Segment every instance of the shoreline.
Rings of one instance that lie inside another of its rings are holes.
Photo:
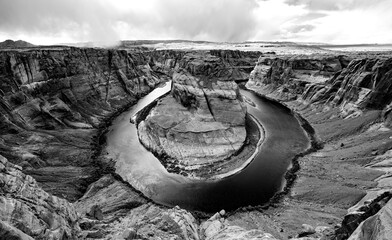
[[[228,172],[212,176],[208,178],[205,179],[207,180],[217,180],[226,178],[234,175],[242,171],[253,161],[255,157],[259,152],[260,148],[264,141],[266,136],[266,131],[264,127],[262,125],[253,115],[249,114],[250,117],[257,126],[259,130],[259,134],[260,134],[258,142],[257,142],[255,151],[252,154],[240,167],[233,169]]]
[[[282,186],[282,190],[274,195],[266,205],[276,204],[276,203],[280,202],[283,197],[290,191],[294,184],[297,177],[296,173],[300,170],[301,166],[299,164],[298,159],[312,153],[317,151],[323,148],[323,144],[317,135],[315,130],[309,122],[308,120],[303,117],[296,111],[291,108],[281,101],[267,96],[257,91],[257,89],[244,86],[245,89],[252,92],[261,97],[273,102],[277,103],[281,105],[289,111],[297,120],[301,126],[301,127],[308,137],[310,141],[308,148],[301,152],[295,155],[292,160],[292,164],[287,170],[284,177],[286,182]]]

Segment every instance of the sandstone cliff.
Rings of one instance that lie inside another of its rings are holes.
[[[182,57],[178,67],[173,76],[171,95],[160,100],[144,121],[139,124],[139,138],[144,145],[159,155],[174,159],[184,166],[195,166],[208,164],[225,159],[239,151],[245,143],[246,137],[245,121],[246,113],[246,107],[241,96],[237,85],[233,80],[242,79],[245,73],[240,71],[224,58],[208,53],[188,53]]]
[[[313,55],[277,56],[261,55],[254,70],[251,72],[248,84],[249,87],[256,86],[262,87],[265,94],[273,94],[280,99],[285,100],[295,100],[304,92],[307,85],[311,84],[324,83],[330,79],[334,74],[340,71],[347,66],[349,59],[343,56]]]
[[[339,106],[343,117],[361,115],[361,109],[371,109],[384,110],[386,122],[390,122],[389,108],[392,98],[391,86],[392,82],[392,59],[384,56],[374,56],[367,58],[354,58],[358,56],[322,56],[300,56],[272,58],[267,56],[261,56],[255,68],[250,75],[250,79],[246,86],[257,88],[265,94],[286,101],[299,99],[311,104],[324,104],[332,106]]]

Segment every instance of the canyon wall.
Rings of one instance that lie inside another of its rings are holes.
[[[392,98],[392,59],[384,56],[359,57],[355,56],[331,56],[325,55],[311,56],[275,57],[261,56],[255,68],[250,75],[250,80],[247,84],[248,88],[256,87],[265,94],[284,101],[299,100],[309,104],[322,104],[340,108],[342,116],[346,117],[360,115],[362,109],[371,109],[384,110],[384,117],[387,124],[390,124],[390,106]]]
[[[167,79],[161,65],[151,67],[149,63],[151,58],[148,53],[137,51],[130,52],[113,50],[68,48],[56,50],[38,50],[22,52],[0,52],[0,110],[1,114],[0,129],[1,134],[0,147],[0,152],[12,162],[23,167],[23,172],[32,176],[39,182],[44,189],[58,196],[63,196],[70,200],[76,200],[101,170],[93,158],[99,143],[97,139],[99,130],[112,115],[128,105],[136,102],[139,97],[154,89],[156,85]],[[160,71],[153,70],[158,67]]]

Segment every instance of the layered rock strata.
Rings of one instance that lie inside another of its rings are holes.
[[[173,75],[171,94],[159,100],[157,106],[153,108],[145,120],[138,125],[139,138],[146,147],[161,156],[177,160],[182,166],[195,166],[208,164],[228,158],[239,151],[245,143],[246,137],[245,121],[246,113],[246,106],[239,92],[238,86],[231,77],[232,71],[222,59],[210,54],[196,55],[187,53],[180,62],[180,68]]]
[[[277,56],[261,55],[253,71],[251,72],[249,80],[247,84],[248,87],[258,87],[263,89],[266,94],[273,94],[280,99],[285,101],[294,100],[301,96],[307,86],[314,84],[322,84],[329,80],[334,74],[346,67],[350,60],[347,56],[326,56],[320,55],[300,56]]]
[[[333,106],[339,106],[344,117],[357,115],[361,113],[361,109],[373,109],[384,110],[385,119],[389,122],[389,105],[392,99],[391,95],[392,63],[392,59],[388,55],[384,56],[370,56],[367,58],[355,58],[356,56],[324,56],[302,56],[282,57],[261,56],[255,68],[250,75],[250,79],[247,85],[250,88],[256,88],[265,94],[284,101],[303,100],[307,103],[314,104],[325,104]]]
[[[7,159],[0,155],[0,239],[76,239],[80,231],[78,224],[78,215],[73,205],[64,199],[53,196],[44,191],[31,176],[26,175],[21,172],[21,167],[10,163]]]

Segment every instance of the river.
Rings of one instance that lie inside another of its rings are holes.
[[[241,94],[250,99],[256,106],[247,105],[248,113],[252,114],[262,125],[265,131],[265,139],[253,161],[242,171],[226,178],[214,180],[193,180],[177,174],[168,173],[155,156],[144,148],[138,140],[136,126],[129,121],[134,114],[158,97],[170,91],[170,82],[164,86],[156,89],[144,97],[135,105],[117,117],[113,122],[107,134],[107,141],[105,149],[109,157],[116,161],[116,171],[122,178],[155,202],[169,206],[177,205],[188,210],[196,210],[210,212],[218,211],[222,209],[232,210],[242,206],[257,205],[267,202],[275,193],[280,191],[285,183],[284,175],[290,166],[295,155],[302,152],[310,146],[310,142],[305,132],[298,121],[289,110],[278,103],[268,100],[246,90],[241,90]]]

